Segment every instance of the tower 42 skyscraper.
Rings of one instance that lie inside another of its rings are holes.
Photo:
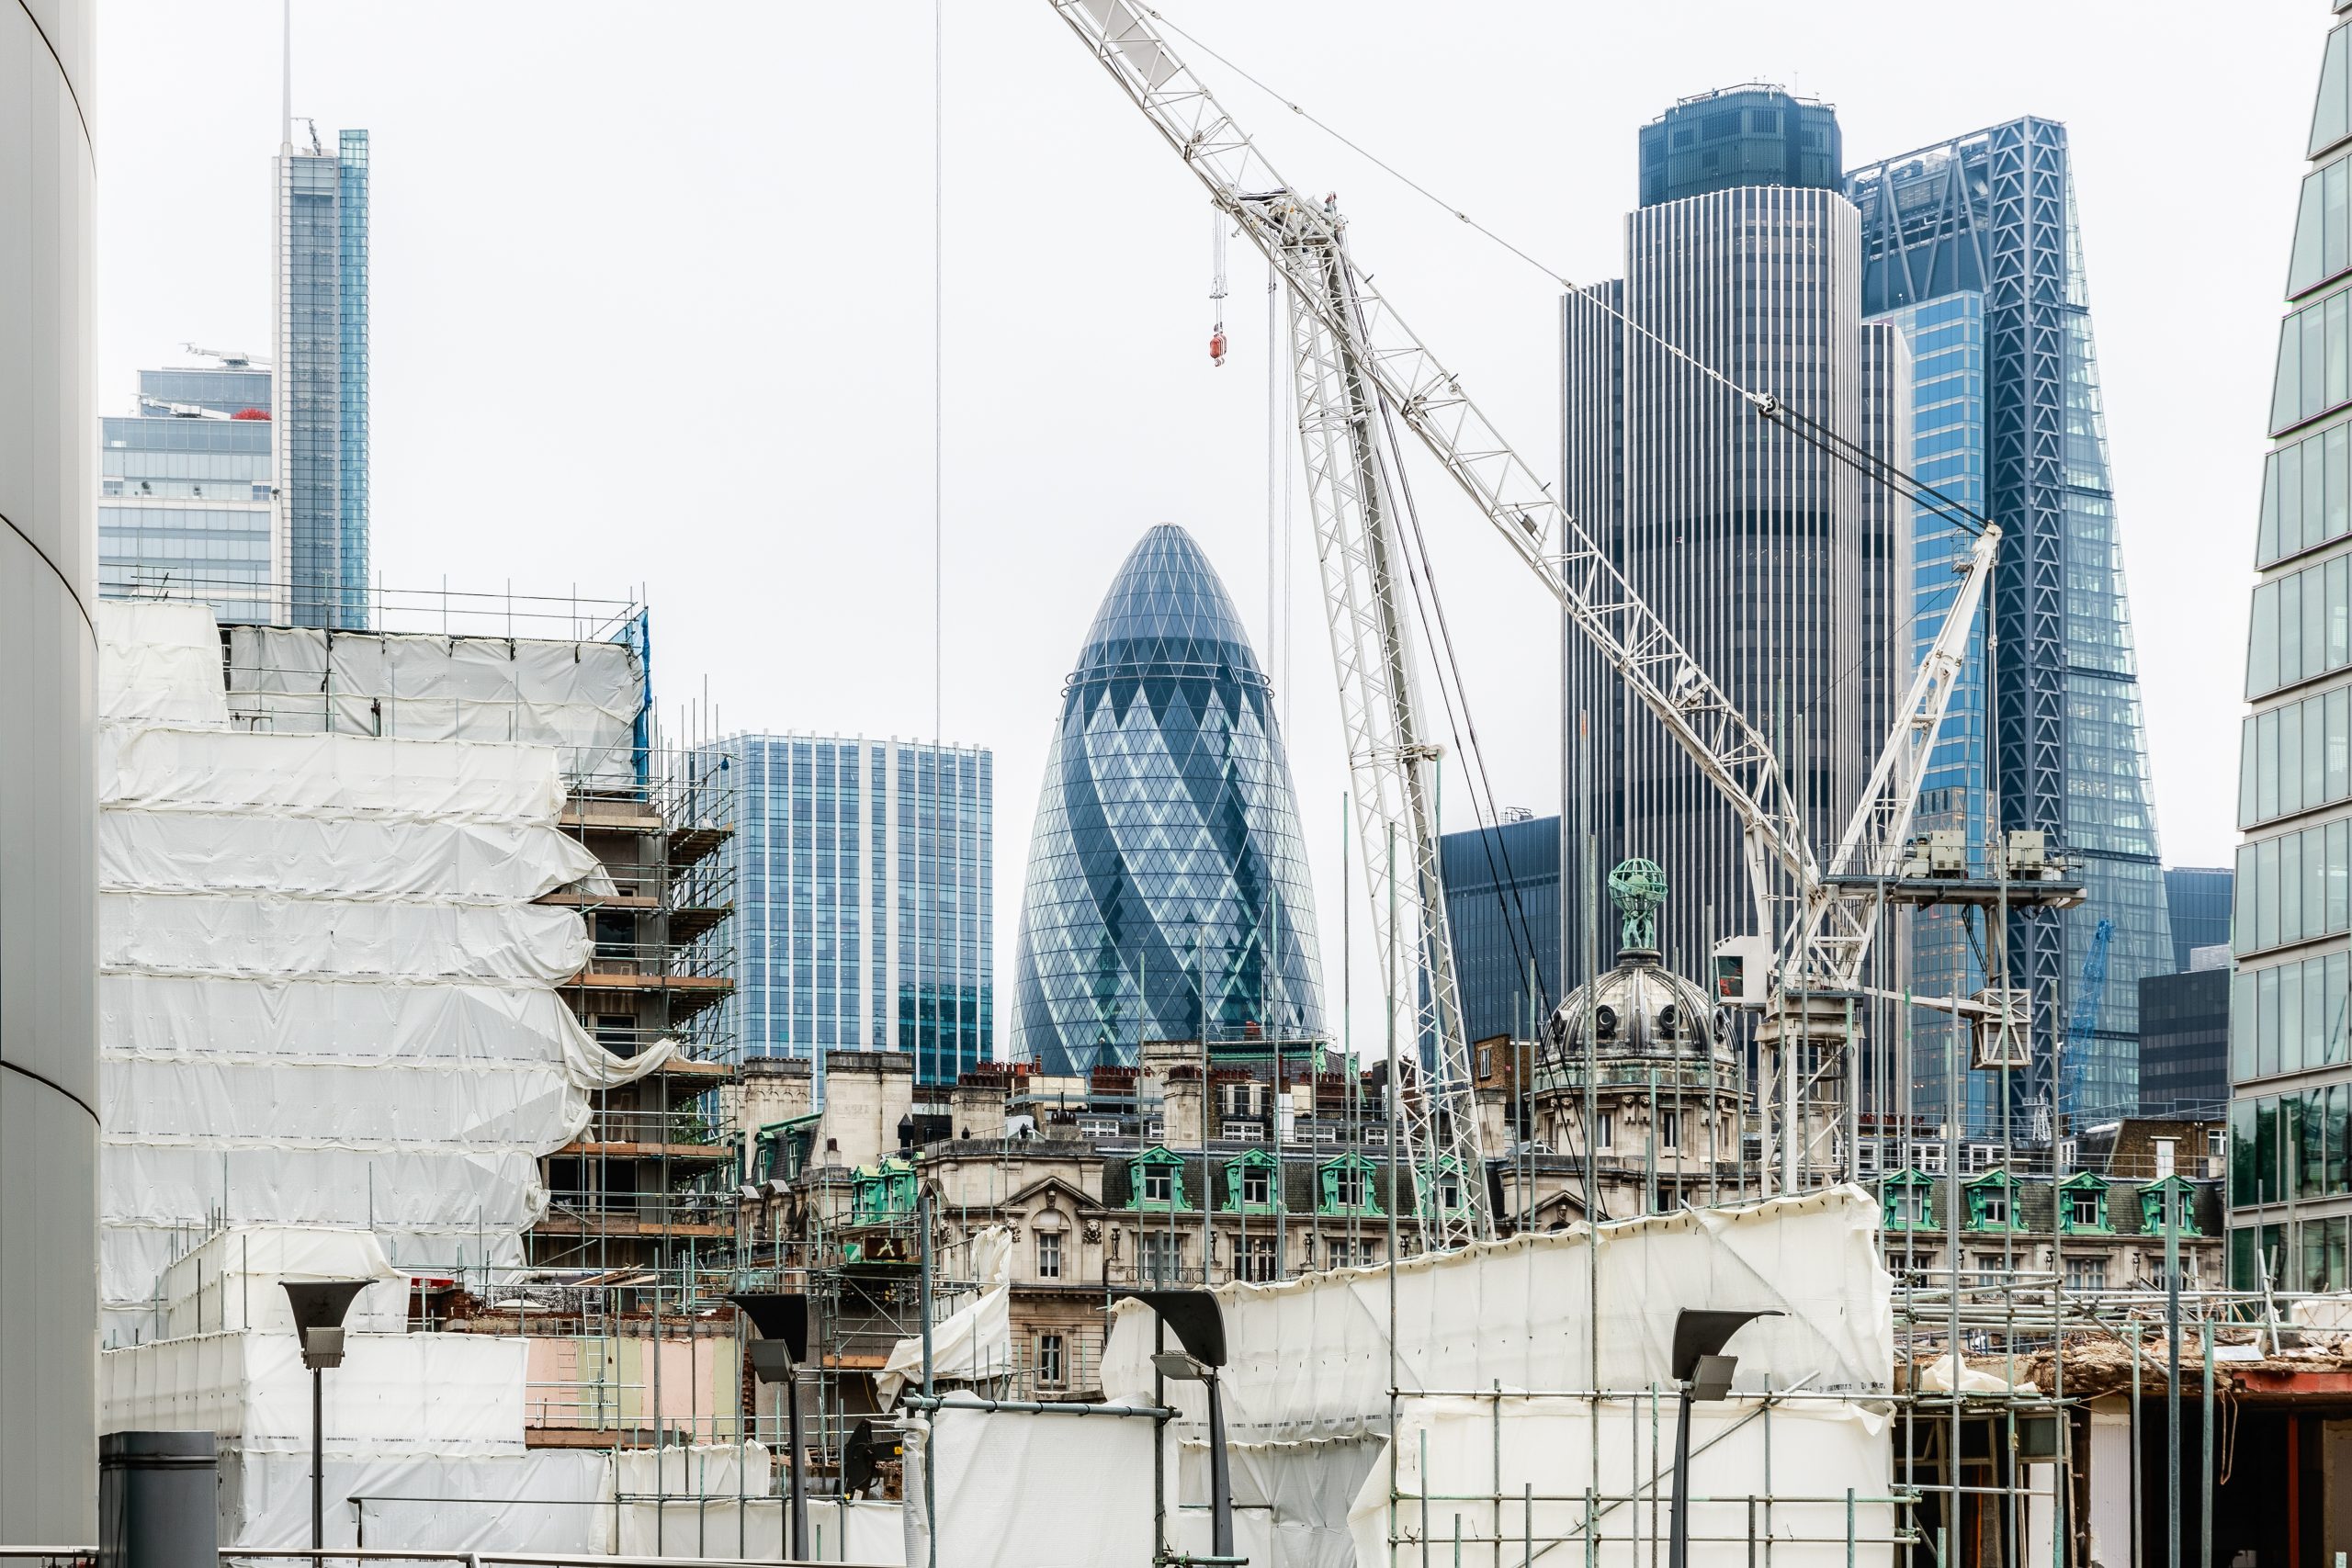
[[[1897,333],[1861,321],[1858,215],[1837,184],[1838,128],[1829,108],[1773,88],[1747,86],[1681,101],[1641,133],[1643,206],[1625,220],[1625,278],[1566,296],[1563,311],[1566,421],[1564,498],[1640,594],[1775,747],[1815,844],[1831,844],[1860,796],[1909,661],[1888,643],[1893,596],[1908,580],[1906,536],[1885,490],[1767,420],[1702,365],[1888,462],[1909,464],[1908,376]],[[1748,931],[1756,921],[1738,818],[1683,750],[1634,700],[1605,661],[1579,637],[1566,649],[1568,729],[1589,719],[1589,813],[1567,836],[1595,835],[1600,865],[1636,857],[1657,861],[1678,891],[1657,933],[1667,967],[1697,972],[1714,940]],[[1585,972],[1582,910],[1569,897],[1567,976]],[[1592,939],[1605,966],[1617,934],[1609,921]]]
[[[1322,1011],[1311,895],[1292,785],[1267,682],[1229,597],[1197,544],[1179,526],[1153,527],[1127,558],[1097,614],[1064,693],[1033,836],[1017,952],[1013,1052],[1057,1074],[1136,1061],[1140,1041],[1240,1037],[1252,1029],[1288,1040],[1320,1036]]]

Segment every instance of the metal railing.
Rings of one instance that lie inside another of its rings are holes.
[[[699,1146],[732,1155],[736,1141],[716,1118],[691,1107],[682,1107],[666,1111],[638,1109],[595,1109],[587,1125],[577,1136],[577,1142],[595,1144],[639,1144]]]

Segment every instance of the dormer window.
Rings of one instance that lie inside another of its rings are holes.
[[[1154,1167],[1146,1168],[1143,1174],[1142,1192],[1147,1201],[1167,1202],[1172,1201],[1172,1180],[1170,1172],[1167,1168]]]

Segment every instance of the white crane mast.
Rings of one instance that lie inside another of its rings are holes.
[[[1799,1055],[1775,1041],[1759,1105],[1787,1186],[1840,1178],[1834,1124],[1826,1134],[1793,1091],[1798,1074],[1816,1084],[1846,1082],[1846,1038],[1805,1000],[1857,991],[1879,917],[1883,887],[1909,836],[1921,775],[1946,712],[1999,535],[1988,526],[1973,544],[1937,640],[1924,659],[1826,875],[1815,858],[1801,808],[1773,747],[1634,592],[1616,566],[1347,256],[1343,222],[1331,202],[1302,199],[1169,46],[1136,0],[1049,1],[1289,287],[1305,449],[1377,922],[1394,897],[1406,939],[1419,935],[1424,976],[1396,1000],[1400,1051],[1409,1006],[1414,1040],[1434,1024],[1453,1142],[1476,1133],[1436,874],[1434,823],[1421,780],[1430,755],[1412,729],[1412,641],[1394,597],[1395,525],[1379,447],[1383,408],[1406,423],[1552,594],[1566,616],[1732,806],[1740,821],[1758,930],[1772,953],[1772,1004],[1810,1049]],[[1771,398],[1742,393],[1768,421],[1789,417]],[[1399,876],[1387,876],[1387,834],[1394,829]],[[1436,1151],[1411,1145],[1423,1169]]]

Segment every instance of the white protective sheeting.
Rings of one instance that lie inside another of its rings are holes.
[[[1008,1227],[989,1224],[973,1237],[971,1248],[975,1279],[981,1287],[975,1300],[933,1325],[932,1345],[933,1381],[967,1382],[1006,1375],[1013,1369],[1009,1309],[1012,1236]],[[920,1335],[897,1340],[876,1383],[879,1408],[890,1409],[903,1386],[921,1374],[924,1342]]]
[[[1310,1442],[1259,1444],[1228,1440],[1229,1472],[1235,1510],[1237,1550],[1259,1568],[1280,1563],[1289,1568],[1349,1568],[1355,1561],[1349,1515],[1364,1480],[1387,1451],[1383,1438],[1368,1438]],[[1211,1540],[1207,1444],[1196,1441],[1181,1444],[1176,1482],[1170,1492],[1178,1506],[1171,1515],[1171,1533],[1195,1552],[1208,1553]]]
[[[1353,1563],[1419,1563],[1426,1550],[1452,1560],[1457,1530],[1465,1562],[1540,1560],[1546,1552],[1605,1568],[1641,1568],[1664,1557],[1668,1501],[1673,1495],[1674,1400],[1604,1400],[1598,1413],[1598,1483],[1594,1483],[1595,1415],[1587,1400],[1411,1400],[1402,1407],[1395,1451],[1396,1504],[1391,1516],[1390,1465],[1383,1456],[1364,1477],[1350,1513]],[[1845,1568],[1858,1561],[1885,1561],[1893,1527],[1891,1454],[1886,1416],[1838,1402],[1779,1404],[1736,1401],[1692,1407],[1691,1568],[1743,1568],[1764,1560],[1789,1568]],[[1588,1557],[1583,1525],[1588,1484],[1603,1499]],[[1277,1543],[1271,1568],[1303,1562],[1342,1563],[1327,1549],[1311,1557],[1284,1556]],[[1754,1509],[1755,1543],[1749,1544],[1749,1495],[1769,1495],[1773,1505]]]
[[[101,818],[98,840],[101,882],[111,888],[145,893],[235,892],[362,899],[441,898],[459,904],[511,904],[602,876],[599,863],[580,842],[551,828],[533,824],[187,811],[116,811]]]
[[[523,1450],[526,1348],[522,1338],[458,1334],[354,1334],[347,1337],[345,1362],[324,1380],[323,1438],[330,1451],[357,1457],[519,1453]],[[102,1354],[102,1430],[210,1430],[249,1450],[309,1451],[311,1384],[294,1336],[256,1331],[213,1333],[108,1350]]]
[[[590,946],[578,911],[533,902],[556,887],[597,882],[594,858],[556,826],[564,793],[553,746],[311,733],[252,733],[186,723],[101,728],[101,1288],[111,1343],[169,1330],[164,1269],[219,1225],[336,1225],[379,1233],[393,1266],[423,1274],[522,1262],[521,1235],[548,1203],[538,1162],[586,1125],[589,1091],[650,1072],[672,1054],[662,1046],[623,1063],[586,1036],[555,990],[585,964]],[[115,617],[109,649],[120,712],[194,716],[175,694],[193,685],[202,627],[155,623],[176,640],[147,653],[137,617]],[[575,675],[542,646],[531,654],[563,704],[633,659],[594,644]],[[336,638],[339,657],[368,638]]]
[[[1153,1548],[1154,1421],[1132,1417],[1054,1416],[962,1408],[950,1404],[933,1414],[928,1461],[933,1467],[939,1568],[1098,1568],[1150,1562]],[[924,1446],[917,1436],[907,1444],[905,1562],[926,1562],[930,1537],[922,1502]]]
[[[231,628],[228,678],[231,707],[240,727],[284,733],[308,731],[443,740],[530,742],[557,747],[566,773],[592,785],[634,783],[634,725],[646,705],[645,670],[636,651],[623,643],[407,634],[334,635],[311,628],[239,626]]]
[[[98,716],[103,721],[224,726],[228,717],[222,679],[222,646],[213,614],[208,605],[173,602],[102,600],[96,604],[95,628],[100,649]]]
[[[1696,1210],[1600,1224],[1589,1247],[1584,1228],[1514,1238],[1397,1265],[1396,1377],[1404,1391],[1637,1389],[1668,1381],[1673,1318],[1680,1305],[1775,1310],[1784,1314],[1744,1328],[1738,1341],[1741,1388],[1806,1386],[1817,1392],[1885,1393],[1893,1366],[1890,1280],[1875,1254],[1878,1206],[1859,1188],[1843,1188],[1734,1209]],[[1390,1365],[1387,1271],[1358,1268],[1273,1284],[1220,1286],[1231,1359],[1223,1375],[1228,1426],[1250,1440],[1354,1437],[1385,1424]],[[1102,1364],[1106,1398],[1148,1400],[1152,1386],[1150,1314],[1139,1303],[1120,1303]],[[1590,1311],[1596,1273],[1601,1307],[1596,1325]],[[1199,1406],[1201,1394],[1187,1385],[1175,1397]]]
[[[378,1238],[370,1233],[341,1228],[276,1225],[234,1228],[217,1232],[164,1270],[162,1294],[164,1320],[154,1338],[174,1338],[243,1328],[289,1336],[296,1332],[290,1303],[282,1286],[285,1280],[367,1280],[377,1281],[362,1292],[345,1314],[345,1328],[352,1333],[404,1333],[407,1325],[409,1277],[391,1266]]]
[[[767,1562],[785,1559],[786,1501],[773,1497],[746,1498],[741,1505],[732,1496],[621,1505],[620,1554],[689,1556]],[[904,1522],[899,1503],[812,1497],[807,1502],[812,1543],[801,1561],[866,1565],[870,1568],[897,1568],[905,1562]]]
[[[1229,1356],[1222,1379],[1238,1497],[1248,1499],[1247,1529],[1261,1532],[1274,1568],[1341,1568],[1353,1555],[1348,1523],[1358,1486],[1374,1468],[1385,1476],[1390,1368],[1410,1414],[1433,1395],[1490,1388],[1542,1394],[1596,1388],[1614,1393],[1669,1386],[1673,1319],[1683,1305],[1773,1310],[1785,1315],[1751,1324],[1736,1339],[1739,1389],[1884,1396],[1893,1364],[1890,1285],[1874,1248],[1879,1209],[1860,1189],[1846,1188],[1734,1209],[1690,1211],[1513,1239],[1399,1264],[1395,1274],[1396,1330],[1392,1364],[1387,1269],[1346,1269],[1275,1284],[1221,1286]],[[1102,1382],[1109,1401],[1149,1403],[1152,1316],[1139,1303],[1120,1303],[1103,1355]],[[1184,1415],[1173,1427],[1185,1456],[1177,1501],[1189,1506],[1206,1502],[1204,1401],[1198,1383],[1169,1383],[1166,1396]],[[1588,1401],[1536,1399],[1530,1408],[1572,1410],[1589,1420]]]
[[[458,1457],[364,1457],[328,1453],[323,1469],[326,1545],[447,1551],[481,1550],[599,1555],[607,1553],[613,1531],[609,1469],[605,1454],[554,1450]],[[257,1451],[224,1443],[220,1460],[221,1545],[249,1548],[303,1548],[310,1542],[310,1463],[307,1452]]]
[[[590,950],[583,922],[576,911],[560,907],[295,898],[268,894],[156,895],[104,892],[99,900],[99,961],[103,970],[164,974],[426,982],[455,980],[549,986],[581,972]]]
[[[381,740],[341,735],[254,734],[178,727],[131,728],[101,726],[96,747],[99,796],[103,807],[369,817],[552,825],[563,802],[553,750],[543,747]]]

